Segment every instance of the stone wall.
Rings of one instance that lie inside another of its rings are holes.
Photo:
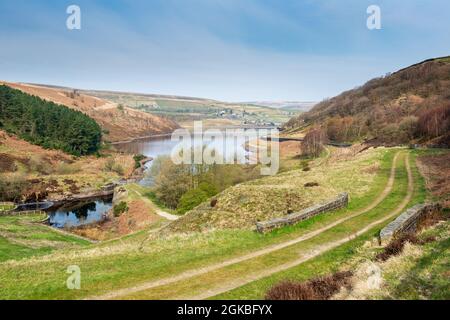
[[[348,193],[340,193],[337,198],[323,203],[320,203],[296,213],[290,214],[280,218],[276,218],[268,221],[260,222],[256,222],[256,227],[257,231],[261,233],[265,233],[277,228],[284,227],[282,226],[292,225],[307,219],[324,212],[333,210],[341,208],[347,206],[348,202]]]
[[[427,203],[417,205],[407,210],[390,223],[384,228],[380,232],[380,243],[384,244],[390,241],[396,234],[408,232],[415,232],[420,221],[429,214],[438,210],[440,210],[440,204]]]

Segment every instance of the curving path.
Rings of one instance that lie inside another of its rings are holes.
[[[136,193],[141,197],[143,201],[144,201],[148,204],[153,208],[155,213],[160,216],[168,220],[173,221],[178,219],[179,217],[179,216],[171,214],[158,208],[151,200],[146,197],[142,195],[142,193],[137,190],[132,190]]]
[[[389,179],[383,191],[370,205],[343,218],[337,220],[323,227],[305,234],[297,238],[256,251],[251,253],[202,268],[186,271],[174,276],[157,280],[150,281],[137,286],[116,290],[102,295],[86,298],[97,300],[105,300],[117,298],[138,292],[169,284],[201,275],[205,274],[212,271],[248,260],[279,250],[312,238],[346,221],[372,210],[382,202],[389,194],[392,190],[395,178],[396,166],[400,152],[397,152],[393,160]],[[235,282],[228,282],[218,289],[206,291],[201,295],[188,298],[191,299],[204,299],[233,289],[280,271],[290,268],[308,260],[326,251],[336,247],[344,243],[365,232],[374,226],[387,220],[400,213],[411,199],[413,191],[413,186],[412,175],[409,163],[409,156],[405,158],[408,175],[408,194],[396,210],[388,216],[372,223],[351,236],[328,244],[320,247],[312,253],[297,260],[276,267],[257,274],[253,274],[242,278]]]
[[[252,282],[266,277],[271,275],[294,267],[341,245],[352,240],[368,231],[372,228],[397,216],[403,211],[411,200],[414,192],[414,183],[409,161],[409,154],[405,159],[408,178],[408,185],[407,194],[400,204],[396,208],[393,212],[386,216],[369,224],[358,231],[350,235],[339,240],[330,242],[317,248],[298,259],[258,273],[244,276],[237,280],[233,281],[229,281],[222,285],[206,291],[198,295],[187,297],[188,300],[197,300],[206,299],[237,288]]]

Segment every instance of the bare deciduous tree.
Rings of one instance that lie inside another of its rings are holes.
[[[312,128],[306,135],[302,143],[301,148],[302,154],[306,156],[318,157],[322,151],[324,147],[324,143],[326,143],[327,139],[326,133],[323,129],[319,128]]]

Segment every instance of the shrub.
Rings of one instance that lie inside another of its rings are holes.
[[[315,187],[320,185],[316,182],[309,182],[305,184],[304,183],[304,187]]]
[[[203,191],[207,194],[208,198],[213,196],[217,194],[218,192],[217,188],[213,185],[211,183],[205,182],[201,182],[197,188]]]
[[[112,169],[114,165],[115,164],[114,159],[110,158],[108,158],[105,163],[104,168],[105,171],[112,171]]]
[[[35,154],[30,157],[29,162],[28,161],[30,171],[35,172],[37,172],[46,175],[52,173],[53,169],[51,165],[45,158],[40,155]]]
[[[137,154],[139,155],[134,155],[133,158],[135,162],[135,169],[137,169],[141,167],[141,161],[147,158],[145,157],[147,156],[145,156],[141,154]]]
[[[285,281],[275,285],[266,293],[265,300],[326,300],[331,298],[335,294],[339,292],[340,288],[350,286],[350,279],[353,274],[349,270],[344,272],[338,272],[330,276],[320,277],[304,282]]]
[[[104,169],[105,171],[114,172],[120,175],[124,175],[124,171],[123,167],[120,164],[116,163],[114,159],[109,157],[105,163]]]
[[[121,202],[113,207],[113,213],[115,217],[118,217],[125,212],[128,212],[129,209],[127,203],[123,201],[121,201]]]
[[[209,197],[207,193],[199,188],[195,188],[186,192],[181,198],[178,205],[177,209],[177,213],[179,214],[183,214],[190,210],[191,210],[203,202],[206,201]]]
[[[21,198],[27,187],[28,183],[25,176],[20,173],[16,173],[11,175],[6,175],[0,174],[0,201],[15,201]]]
[[[395,256],[401,253],[403,249],[406,242],[410,242],[412,244],[417,244],[420,242],[416,235],[415,235],[411,233],[404,233],[395,238],[391,241],[389,243],[384,249],[382,253],[377,254],[376,259],[376,260],[381,261],[385,261],[389,259],[390,257]]]
[[[114,172],[121,176],[124,175],[124,171],[123,167],[119,164],[118,165],[117,163],[113,165],[112,170]]]

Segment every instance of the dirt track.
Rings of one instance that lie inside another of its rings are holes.
[[[394,183],[397,160],[400,153],[397,153],[394,157],[389,179],[382,193],[367,207],[357,211],[324,227],[306,234],[294,239],[259,250],[246,255],[234,258],[206,267],[180,273],[179,275],[158,280],[154,280],[137,286],[116,290],[103,295],[89,297],[88,299],[100,300],[117,298],[153,288],[188,279],[192,277],[202,275],[212,271],[264,255],[290,246],[309,239],[342,223],[369,211],[373,209],[383,201],[391,191]],[[229,282],[225,285],[215,289],[207,291],[198,296],[188,297],[188,299],[202,299],[222,293],[277,272],[290,268],[308,260],[328,250],[336,247],[367,231],[374,226],[400,213],[410,200],[412,196],[413,188],[412,174],[410,169],[408,157],[406,158],[408,177],[408,194],[404,200],[394,212],[387,217],[372,223],[350,237],[339,240],[317,248],[314,252],[304,256],[297,260],[257,274],[253,274],[246,277],[242,278],[235,282]]]
[[[412,198],[414,190],[413,178],[409,162],[409,155],[405,159],[408,176],[408,189],[407,194],[403,200],[395,210],[387,216],[380,219],[369,224],[365,227],[354,233],[337,241],[334,241],[318,247],[298,259],[288,263],[280,265],[274,268],[268,269],[261,272],[245,276],[235,281],[231,281],[195,296],[182,297],[183,299],[192,300],[197,300],[206,299],[234,289],[284,270],[294,267],[315,257],[325,252],[352,240],[368,231],[372,228],[400,214],[406,207]]]

